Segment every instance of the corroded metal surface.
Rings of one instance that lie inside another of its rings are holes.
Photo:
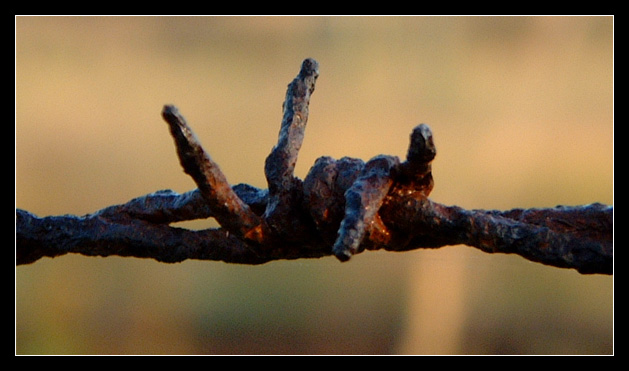
[[[334,254],[342,262],[367,249],[398,251],[465,244],[489,253],[514,253],[532,261],[557,267],[572,268],[582,273],[613,274],[613,207],[599,204],[541,209],[487,210],[469,210],[437,203],[428,198],[433,188],[432,163],[437,153],[432,132],[426,124],[418,125],[412,132],[405,162],[393,156],[379,155],[366,162],[346,157],[338,160],[323,156],[317,160],[303,181],[293,174],[309,115],[309,104],[319,72],[319,65],[314,59],[305,59],[295,80],[288,85],[278,141],[264,164],[269,189],[260,189],[244,184],[230,186],[225,176],[204,150],[183,117],[174,106],[165,106],[162,114],[174,139],[181,165],[199,188],[181,195],[168,190],[156,192],[82,217],[67,215],[40,218],[24,210],[16,209],[16,264],[29,264],[45,256],[53,257],[69,253],[104,256],[114,255],[152,258],[164,262],[176,262],[188,259],[219,260],[232,263],[259,264],[272,260],[322,257]],[[222,228],[193,231],[169,226],[175,221],[215,217]]]

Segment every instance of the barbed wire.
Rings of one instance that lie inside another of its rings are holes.
[[[122,256],[150,258],[163,262],[179,262],[187,259],[218,260],[231,263],[258,264],[280,259],[314,258],[333,255],[343,262],[366,250],[404,251],[464,244],[491,253],[513,253],[530,260],[555,267],[572,268],[583,274],[613,274],[613,206],[598,204],[537,209],[491,210],[470,210],[436,203],[428,198],[433,188],[432,162],[437,153],[431,129],[427,124],[419,124],[411,134],[406,160],[402,161],[395,156],[379,155],[366,162],[346,157],[338,160],[323,156],[317,160],[303,181],[293,175],[309,114],[309,104],[319,72],[318,62],[310,58],[303,61],[299,74],[288,86],[283,108],[283,115],[278,141],[266,160],[264,169],[269,189],[260,189],[244,184],[231,186],[218,166],[205,151],[185,119],[173,105],[163,107],[162,115],[174,140],[180,162],[185,172],[192,177],[198,188],[182,195],[166,189],[83,216],[68,215],[41,217],[16,208],[16,265],[29,264],[41,258],[76,253],[91,256]],[[214,217],[222,227],[197,231],[171,226],[173,222]]]

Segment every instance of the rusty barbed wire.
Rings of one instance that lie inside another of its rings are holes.
[[[308,119],[310,99],[319,73],[319,65],[313,58],[305,59],[296,78],[288,85],[278,141],[264,163],[268,189],[260,189],[244,184],[231,186],[218,166],[205,151],[184,118],[173,105],[163,107],[162,116],[169,126],[182,167],[194,180],[198,188],[182,195],[166,189],[83,216],[70,215],[42,217],[16,208],[16,265],[29,264],[41,258],[77,253],[89,256],[122,256],[150,258],[163,262],[179,262],[187,259],[218,260],[231,263],[258,264],[280,259],[314,258],[333,255],[343,262],[365,250],[403,251],[463,244],[491,253],[511,253],[550,266],[575,269],[582,274],[613,274],[613,207],[596,203],[589,205],[538,209],[490,210],[467,210],[434,202],[428,198],[434,185],[431,171],[436,152],[432,131],[427,124],[417,125],[411,135],[406,160],[402,161],[395,156],[379,155],[366,162],[346,157],[338,160],[323,156],[317,160],[303,181],[293,174]],[[172,222],[214,217],[222,227],[197,231],[170,226]]]

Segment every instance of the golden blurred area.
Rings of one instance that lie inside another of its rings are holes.
[[[194,188],[194,182],[181,170],[169,132],[159,113],[165,103],[176,105],[231,183],[247,183],[266,189],[262,164],[277,139],[286,85],[296,76],[303,58],[314,57],[320,64],[320,75],[310,106],[310,116],[296,171],[303,178],[318,156],[369,158],[382,153],[404,157],[412,128],[421,122],[431,125],[438,151],[433,167],[435,186],[431,200],[466,208],[503,209],[613,202],[613,17],[35,17],[17,16],[16,21],[16,206],[38,215],[85,214],[162,189],[184,192]],[[613,354],[613,278],[544,266],[516,256],[484,254],[465,245],[401,253],[365,252],[342,264],[331,257],[314,260],[282,261],[254,267],[195,261],[169,264],[134,258],[99,258],[69,255],[16,267],[16,354]],[[217,225],[208,220],[190,223],[191,229]]]

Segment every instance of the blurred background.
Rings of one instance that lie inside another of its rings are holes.
[[[163,104],[176,104],[231,183],[247,183],[266,189],[263,162],[277,139],[286,85],[296,76],[303,58],[312,57],[320,62],[320,74],[310,107],[310,119],[295,172],[302,179],[318,156],[370,158],[381,153],[404,157],[412,128],[423,121],[432,127],[438,153],[433,165],[434,201],[466,208],[505,209],[600,203],[613,204],[613,17],[16,17],[16,206],[41,216],[68,214],[84,215],[164,188],[185,193],[195,185],[179,166],[172,139],[160,115]],[[146,259],[68,255],[15,268],[16,319],[16,354],[613,354],[613,276],[589,275],[533,263],[518,256],[486,254],[465,245],[407,252],[364,252],[343,265],[333,258],[272,262],[257,267],[202,261],[166,264]],[[216,227],[214,220],[186,222],[188,228]]]

